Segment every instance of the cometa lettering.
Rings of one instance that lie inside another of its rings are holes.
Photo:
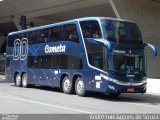
[[[45,46],[45,53],[52,53],[65,52],[66,46],[64,45],[59,44],[61,45],[57,46],[53,46],[51,47],[48,45]]]

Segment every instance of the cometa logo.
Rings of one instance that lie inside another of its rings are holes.
[[[66,46],[64,45],[59,44],[61,45],[57,46],[53,46],[51,47],[48,45],[45,46],[45,53],[52,53],[65,52],[66,48]]]

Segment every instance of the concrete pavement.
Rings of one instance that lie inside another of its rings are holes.
[[[160,114],[160,96],[159,92],[154,89],[149,88],[146,94],[123,94],[116,98],[111,98],[110,96],[98,93],[92,94],[86,97],[80,97],[76,95],[70,95],[62,93],[58,89],[45,87],[35,87],[27,88],[19,87],[15,87],[14,83],[10,83],[6,82],[4,76],[0,76],[0,118],[6,118],[8,119],[7,115],[13,115],[19,119],[17,120],[27,120],[31,119],[44,120],[52,120],[50,119],[57,120],[91,120],[90,116],[94,115],[103,114],[107,115],[110,114],[114,115],[125,114],[138,115],[138,119],[140,120],[144,119],[141,117],[148,114]],[[153,81],[150,79],[149,81],[151,85]],[[8,118],[14,118],[13,116]],[[156,93],[152,92],[156,91]],[[159,83],[154,83],[157,84]],[[16,120],[18,119],[13,119]]]
[[[138,114],[160,113],[160,96],[156,95],[146,94],[123,94],[117,98],[115,99],[110,97],[110,96],[102,94],[92,94],[87,97],[80,97],[76,95],[69,95],[62,93],[58,90],[45,87],[21,88],[17,87],[15,87],[13,83],[0,83],[0,101],[1,105],[0,109],[0,113],[21,114],[98,114],[96,113],[103,114],[115,114],[119,113],[133,114],[140,113]]]
[[[147,81],[147,93],[154,94],[159,94],[160,96],[160,79],[158,79],[148,78]]]

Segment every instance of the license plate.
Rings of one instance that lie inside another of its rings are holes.
[[[134,92],[136,90],[133,88],[129,88],[128,87],[127,92]]]

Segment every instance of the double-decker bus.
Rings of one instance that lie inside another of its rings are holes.
[[[27,87],[30,85],[34,85],[47,86],[59,88],[65,93],[70,94],[73,92],[80,96],[85,96],[89,91],[96,92],[106,93],[116,97],[122,93],[145,93],[146,91],[147,80],[146,67],[146,61],[145,48],[150,47],[153,51],[155,57],[157,54],[157,50],[153,45],[145,43],[142,38],[141,33],[137,25],[133,21],[112,18],[104,17],[87,17],[43,26],[10,33],[8,36],[6,56],[6,80],[14,82],[17,87]]]

